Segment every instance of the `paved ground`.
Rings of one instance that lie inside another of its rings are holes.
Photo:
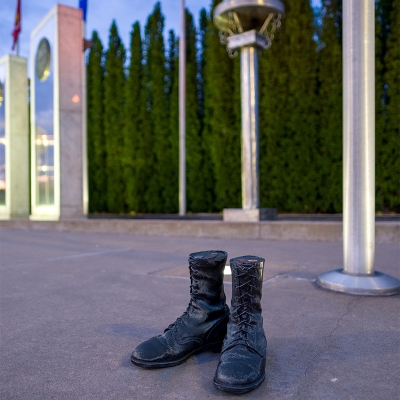
[[[268,340],[267,380],[259,389],[241,398],[262,399],[400,399],[400,296],[373,298],[337,294],[316,288],[314,281],[319,272],[342,267],[342,247],[340,242],[263,241],[257,240],[179,238],[106,234],[30,231],[2,229],[0,233],[0,327],[1,341],[0,364],[0,396],[1,400],[20,399],[196,399],[238,398],[218,391],[211,385],[218,360],[218,354],[206,353],[193,357],[181,366],[160,370],[145,370],[132,366],[129,360],[132,349],[142,341],[161,332],[183,312],[188,302],[189,280],[185,277],[187,256],[190,252],[208,249],[224,249],[233,257],[249,253],[266,258],[263,306],[264,325]],[[376,269],[400,277],[400,249],[397,245],[381,244],[376,249]],[[230,301],[231,284],[226,281],[226,292]]]

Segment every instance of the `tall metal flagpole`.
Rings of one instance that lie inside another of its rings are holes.
[[[323,273],[318,278],[317,283],[325,288],[350,294],[363,295],[391,295],[400,293],[400,280],[375,270],[374,265],[375,233],[375,76],[375,4],[374,0],[347,0],[343,5],[343,170],[343,236],[344,268]]]
[[[88,214],[89,199],[88,188],[88,160],[87,137],[87,92],[86,87],[87,83],[86,68],[85,51],[85,47],[83,50],[83,56],[82,63],[83,61],[82,80],[82,174],[83,172],[82,181],[82,192],[83,212],[84,216]],[[83,21],[83,43],[86,37],[86,20],[84,17]]]
[[[181,34],[179,44],[179,141],[180,145],[179,160],[179,215],[186,215],[186,33],[185,10],[185,0],[181,0]]]

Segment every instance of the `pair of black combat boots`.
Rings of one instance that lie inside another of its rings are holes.
[[[232,273],[232,298],[230,311],[226,303],[223,282],[224,270],[228,254],[223,251],[204,251],[190,254],[189,259],[190,276],[191,280],[189,305],[184,313],[160,335],[141,343],[132,353],[131,360],[133,364],[146,368],[160,368],[178,365],[196,353],[210,349],[215,352],[221,351],[220,361],[214,379],[214,384],[217,389],[238,394],[249,392],[261,385],[265,378],[266,350],[267,343],[263,327],[263,320],[261,314],[262,275],[265,260],[255,256],[243,256],[229,260]]]

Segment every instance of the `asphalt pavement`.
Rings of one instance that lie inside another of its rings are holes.
[[[342,267],[342,243],[338,241],[291,241],[191,238],[84,232],[31,231],[3,228],[0,232],[0,396],[1,400],[94,399],[212,399],[239,398],[214,389],[212,382],[219,358],[218,354],[207,352],[192,357],[182,365],[160,370],[145,370],[130,364],[130,355],[134,347],[151,336],[159,334],[185,310],[189,300],[188,255],[192,252],[211,249],[226,250],[231,258],[249,253],[266,258],[262,303],[265,330],[268,339],[266,379],[261,388],[239,397],[253,399],[340,399],[385,400],[400,399],[400,296],[380,297],[367,297],[339,294],[318,288],[314,282],[319,273]],[[376,269],[400,279],[400,247],[395,244],[376,244]],[[231,284],[227,275],[225,290],[230,303]]]

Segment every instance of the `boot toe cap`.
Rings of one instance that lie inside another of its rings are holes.
[[[228,351],[221,356],[221,360],[216,372],[215,378],[215,382],[223,386],[235,388],[236,387],[240,388],[241,387],[251,386],[255,383],[258,383],[263,381],[265,374],[265,358],[252,352],[243,346],[236,346],[239,348],[234,348]]]
[[[215,378],[217,382],[232,385],[244,385],[253,382],[257,376],[254,372],[255,372],[251,367],[247,365],[243,362],[236,362],[235,364],[231,363],[222,363],[217,370]]]
[[[168,357],[169,350],[166,344],[162,343],[157,337],[153,337],[137,346],[134,350],[131,357],[132,362],[135,363],[135,361],[140,362],[144,362],[153,363],[161,360],[165,361]]]

